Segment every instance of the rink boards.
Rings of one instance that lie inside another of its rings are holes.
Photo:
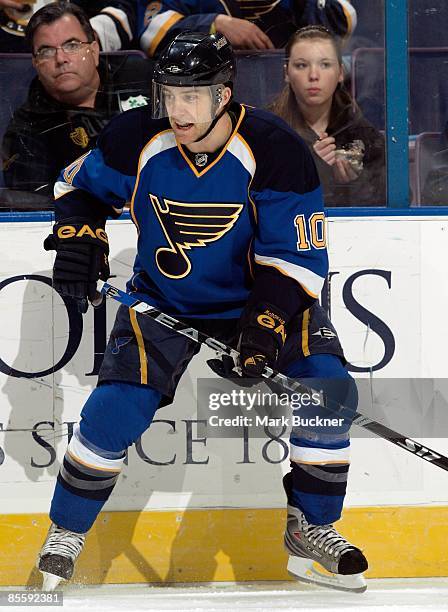
[[[79,579],[94,582],[245,580],[285,579],[285,558],[281,543],[284,517],[281,476],[288,468],[286,439],[271,434],[259,439],[243,435],[230,439],[205,438],[198,430],[196,407],[196,378],[212,376],[199,356],[183,377],[175,403],[157,413],[157,422],[130,451],[124,474],[89,540],[91,555],[80,563]],[[106,311],[89,312],[83,319],[68,309],[51,287],[52,255],[40,247],[51,226],[51,220],[0,222],[0,319],[2,323],[0,347],[0,550],[7,549],[11,564],[0,570],[0,584],[22,584],[33,580],[32,563],[47,526],[46,516],[60,460],[82,404],[93,387],[116,306],[109,302]],[[448,222],[442,217],[342,217],[329,219],[330,280],[323,295],[323,304],[329,308],[354,376],[390,379],[444,379],[446,366],[448,292],[445,267],[448,260]],[[351,471],[343,531],[363,546],[370,558],[371,577],[448,575],[448,562],[441,545],[447,541],[448,474],[383,441],[360,438],[358,431],[354,433]],[[136,233],[130,220],[109,223],[113,283],[122,289],[131,273]],[[434,422],[423,440],[427,445],[448,454],[447,440]],[[382,396],[384,420],[397,397]],[[422,409],[412,396],[409,401],[410,411]],[[423,406],[429,420],[434,416],[430,406]],[[407,432],[405,422],[401,430],[418,438],[418,431]]]

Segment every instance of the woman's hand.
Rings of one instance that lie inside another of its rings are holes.
[[[319,139],[313,145],[314,150],[317,155],[330,166],[333,166],[336,160],[335,150],[336,150],[335,138],[330,136],[326,133],[322,133]]]
[[[355,180],[359,177],[359,173],[355,170],[348,160],[345,159],[336,155],[336,149],[335,138],[330,136],[326,133],[322,133],[317,141],[313,145],[315,153],[333,169],[333,174],[335,182],[344,184],[349,183]]]
[[[358,178],[359,174],[353,167],[348,160],[337,156],[333,165],[333,175],[336,182],[345,184],[353,181]]]

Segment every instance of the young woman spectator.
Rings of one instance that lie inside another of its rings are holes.
[[[324,201],[327,206],[351,206],[384,205],[386,200],[385,142],[380,132],[365,119],[356,103],[345,88],[341,49],[338,39],[323,26],[307,26],[295,32],[286,45],[285,76],[285,88],[271,106],[271,110],[285,120],[310,146],[318,170],[324,193]]]

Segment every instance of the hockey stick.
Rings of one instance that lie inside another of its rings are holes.
[[[225,344],[179,321],[171,316],[165,314],[153,306],[143,301],[136,299],[129,294],[103,281],[98,281],[98,288],[101,294],[113,299],[130,308],[187,337],[191,340],[208,346],[222,355],[228,355],[237,363],[239,352]],[[357,425],[425,460],[448,472],[448,458],[424,446],[420,443],[397,432],[380,423],[369,418],[358,412],[354,413],[340,404],[342,411],[349,411],[348,418]],[[270,368],[266,365],[261,376],[270,380],[289,391],[295,392],[310,393],[310,388],[298,381],[290,378]],[[327,408],[336,415],[340,413],[332,410]]]

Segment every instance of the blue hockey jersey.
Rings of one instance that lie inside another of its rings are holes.
[[[55,186],[57,220],[78,216],[97,218],[122,209],[129,201],[132,218],[138,230],[137,256],[128,289],[168,314],[192,317],[231,318],[239,316],[256,281],[262,284],[263,299],[277,305],[281,293],[285,302],[284,309],[302,292],[313,299],[320,293],[328,269],[322,196],[317,173],[310,153],[303,141],[281,120],[270,113],[232,103],[231,111],[236,121],[232,134],[222,150],[207,163],[207,154],[197,165],[191,160],[187,150],[176,141],[167,119],[153,121],[145,108],[127,112],[111,121],[100,137],[97,146],[65,169]],[[285,291],[279,291],[276,279],[284,280]],[[292,284],[295,290],[286,298]]]
[[[253,22],[268,35],[275,47],[282,48],[294,31],[301,27],[317,24],[325,26],[336,35],[347,39],[356,27],[356,11],[349,0],[258,0],[251,2],[244,0],[154,0],[150,2],[146,0],[139,0],[137,7],[138,33],[141,48],[150,56],[158,53],[179,33],[186,30],[199,31],[208,33],[213,31],[213,23],[218,14],[224,14],[241,19],[246,19]]]

